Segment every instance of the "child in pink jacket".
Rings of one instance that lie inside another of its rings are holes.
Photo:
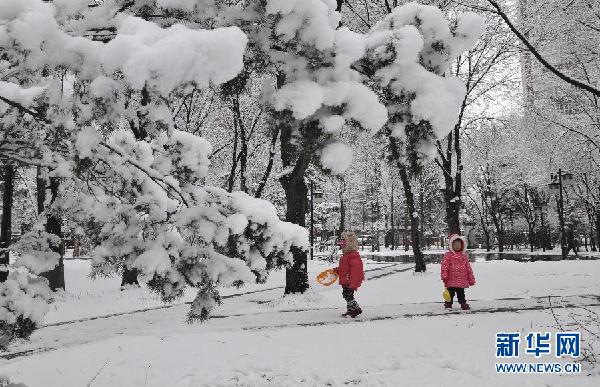
[[[475,278],[470,263],[466,254],[466,244],[464,238],[456,234],[452,234],[449,238],[449,246],[450,250],[444,254],[441,266],[441,278],[449,292],[452,300],[444,305],[446,309],[451,309],[455,293],[463,311],[471,309],[465,300],[465,288],[475,285]]]
[[[344,317],[355,317],[361,314],[362,310],[354,297],[354,293],[360,286],[364,278],[364,272],[362,260],[358,252],[358,241],[356,235],[350,231],[345,231],[341,233],[341,238],[338,243],[342,250],[343,254],[339,261],[339,265],[335,270],[339,277],[339,283],[343,289],[342,294],[347,303],[347,312],[342,315]]]

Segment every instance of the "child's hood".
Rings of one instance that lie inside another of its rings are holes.
[[[357,252],[359,246],[358,245],[358,241],[357,237],[355,233],[351,231],[345,231],[341,233],[341,239],[345,240],[346,244],[342,248],[343,253],[346,254],[350,252]]]
[[[459,250],[460,253],[465,254],[466,252],[467,244],[466,240],[463,236],[456,234],[451,234],[449,238],[449,251],[451,252],[455,252],[453,249],[452,245],[455,240],[461,240],[462,242],[462,248],[460,252]]]

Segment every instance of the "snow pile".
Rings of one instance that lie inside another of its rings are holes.
[[[322,151],[321,158],[321,162],[324,167],[330,170],[337,175],[341,175],[351,166],[353,157],[352,156],[352,149],[348,145],[341,143],[332,143],[327,145],[326,145]]]
[[[457,16],[457,22],[453,32],[454,35],[451,44],[453,55],[459,55],[463,52],[472,48],[476,44],[478,39],[485,31],[485,26],[484,19],[479,15],[472,13],[464,13]]]
[[[276,14],[280,16],[275,29],[275,33],[281,37],[282,41],[289,42],[298,36],[303,43],[314,46],[319,50],[325,50],[331,48],[334,43],[335,37],[335,32],[332,26],[336,26],[341,19],[341,15],[334,11],[336,3],[332,0],[268,0],[266,9],[268,14]]]
[[[345,122],[344,117],[337,115],[330,115],[332,116],[324,117],[320,120],[320,124],[324,131],[328,133],[335,133],[339,132],[342,128]]]
[[[306,118],[315,113],[322,105],[324,101],[323,91],[321,87],[317,82],[306,80],[301,80],[284,85],[281,89],[277,91],[273,104],[276,110],[291,109],[293,117],[299,120]]]
[[[40,87],[22,88],[18,85],[8,82],[0,81],[0,96],[1,96],[24,106],[24,107],[28,107],[32,104],[33,100],[41,94],[45,89],[45,87]]]
[[[126,17],[121,24],[116,38],[109,42],[102,51],[102,66],[110,75],[118,71],[122,73],[131,87],[140,90],[146,85],[156,88],[162,95],[166,95],[182,83],[193,82],[201,88],[207,87],[211,82],[219,84],[232,79],[243,67],[243,56],[247,40],[246,36],[239,28],[235,27],[212,30],[192,30],[182,25],[177,25],[167,28],[162,28],[155,24],[136,17]]]
[[[0,349],[4,349],[14,338],[27,338],[37,326],[41,325],[44,316],[48,309],[48,303],[50,299],[50,292],[45,279],[35,277],[23,272],[11,271],[6,281],[0,283]]]

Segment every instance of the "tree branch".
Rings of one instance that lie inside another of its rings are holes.
[[[578,88],[589,92],[597,96],[600,96],[600,90],[578,80],[574,79],[563,73],[557,69],[543,58],[539,52],[535,49],[523,34],[519,32],[517,28],[513,24],[508,17],[502,10],[495,0],[487,0],[495,9],[497,14],[502,18],[509,28],[519,39],[542,65],[562,80]]]

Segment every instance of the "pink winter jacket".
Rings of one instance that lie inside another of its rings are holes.
[[[465,255],[466,245],[464,239],[457,235],[452,235],[450,238],[450,250],[443,257],[441,268],[441,278],[446,287],[465,288],[475,285],[475,278],[470,263],[466,254]],[[461,251],[452,251],[452,242],[456,239],[459,239],[463,242]]]

